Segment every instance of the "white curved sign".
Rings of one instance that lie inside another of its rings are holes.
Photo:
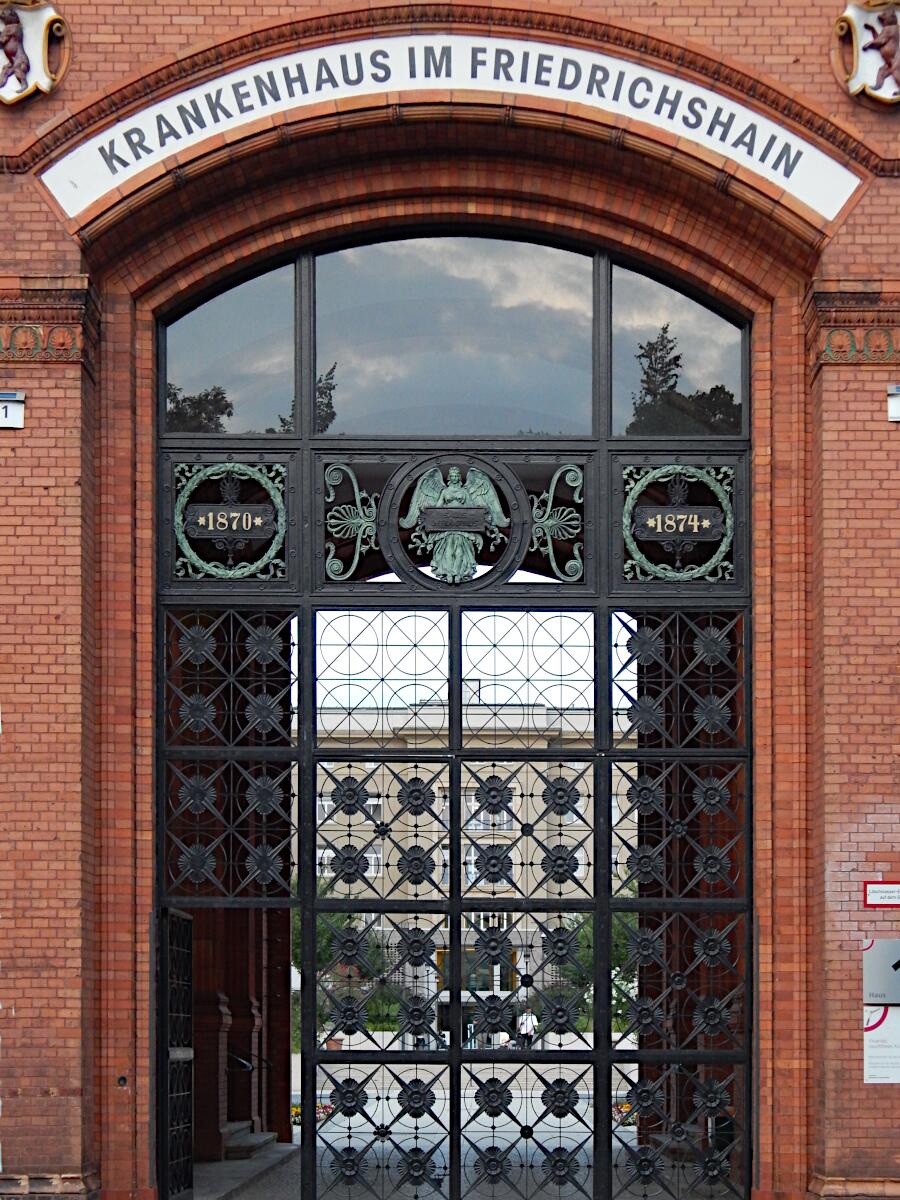
[[[389,93],[446,90],[538,97],[583,105],[616,118],[629,119],[672,133],[749,170],[827,219],[835,218],[861,181],[836,159],[783,126],[732,99],[689,80],[608,54],[556,44],[511,38],[435,34],[372,38],[290,53],[239,68],[135,112],[75,147],[42,173],[41,179],[68,217],[74,217],[148,169],[219,134],[231,134],[271,114],[299,114],[306,107],[350,97],[379,97]]]

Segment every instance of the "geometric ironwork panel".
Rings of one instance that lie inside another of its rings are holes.
[[[168,1168],[167,1175],[169,1196],[173,1197],[190,1190],[193,1184],[193,1061],[176,1059],[168,1062]]]
[[[503,1047],[512,1050],[559,1050],[592,1049],[593,1041],[590,999],[594,922],[590,913],[557,914],[532,912],[511,914],[505,923],[498,913],[463,914],[462,948],[463,966],[462,973],[465,1045],[472,1049]],[[523,1018],[530,1033],[519,1036]]]
[[[582,611],[506,611],[463,612],[462,631],[463,744],[469,747],[496,747],[529,749],[550,745],[589,750],[594,743],[594,644],[593,613]]]
[[[438,1028],[438,1006],[445,983],[441,946],[445,939],[440,916],[412,913],[385,915],[379,923],[372,917],[360,919],[357,913],[319,912],[317,919],[317,1043],[329,1050],[357,1051],[444,1050],[446,1043]]]
[[[169,897],[289,897],[297,859],[297,824],[296,765],[289,762],[241,760],[205,760],[170,758],[166,764],[165,888]]]
[[[464,1067],[462,1089],[462,1197],[549,1200],[581,1196],[589,1200],[593,1195],[594,1123],[592,1067],[554,1062],[549,1061],[534,1065],[489,1062]]]
[[[293,612],[289,610],[171,609],[166,615],[165,644],[165,735],[168,746],[273,747],[290,745],[296,740],[297,670],[297,637]]]
[[[747,1179],[747,1147],[744,1108],[745,1074],[741,1065],[694,1064],[665,1065],[649,1064],[613,1067],[613,1200],[667,1195],[675,1199],[705,1197],[715,1200],[744,1196]]]
[[[170,1048],[187,1049],[193,1047],[192,945],[192,920],[174,913],[169,916],[167,932],[168,966],[168,981],[167,1014],[169,1023],[168,1044]]]
[[[317,735],[320,746],[348,749],[366,745],[380,746],[399,741],[408,745],[432,740],[446,729],[448,698],[448,653],[447,614],[439,611],[327,610],[316,613],[316,649]]]
[[[745,710],[746,706],[743,616],[736,612],[680,612],[670,610],[638,613],[616,612],[612,619],[612,735],[615,746],[637,751],[655,749],[739,749],[746,743]]]
[[[360,1200],[364,1198],[419,1200],[449,1196],[449,1156],[449,1072],[444,1068],[421,1064],[411,1068],[349,1064],[320,1066],[317,1076],[317,1196],[334,1200]]]
[[[516,763],[462,763],[464,896],[482,892],[493,897],[528,898],[538,901],[589,899],[594,895],[593,870],[593,762],[548,763],[531,759]]]
[[[616,762],[611,764],[613,895],[624,898],[728,899],[744,895],[748,884],[745,860],[745,764],[740,761],[714,761],[646,760],[642,762]]]
[[[448,894],[447,846],[449,837],[447,801],[450,774],[446,764],[359,761],[338,763],[320,762],[317,769],[317,831],[316,863],[320,895],[336,899],[420,901],[444,899]]]
[[[163,1166],[163,1183],[169,1198],[188,1193],[193,1185],[193,1082],[194,1078],[193,1019],[193,920],[187,913],[170,909],[160,924],[161,984],[164,990],[160,997],[160,1005],[165,1015],[165,1040],[160,1061],[162,1086],[160,1124],[165,1154]]]
[[[612,1037],[614,1046],[625,1049],[668,1051],[712,1050],[739,1051],[744,1046],[746,953],[744,913],[704,910],[696,912],[613,911],[611,939],[624,945],[621,967],[612,977]]]

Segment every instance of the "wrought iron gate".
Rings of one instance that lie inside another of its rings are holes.
[[[160,888],[164,901],[182,906],[289,905],[301,927],[302,1195],[322,1197],[542,1197],[744,1196],[749,1193],[750,921],[748,613],[745,496],[746,445],[737,437],[706,440],[699,453],[614,438],[526,441],[331,439],[311,427],[317,380],[308,370],[298,384],[296,437],[244,441],[165,435],[161,458]],[[298,266],[301,332],[313,267]],[[601,255],[593,268],[601,285],[610,267]]]
[[[162,913],[160,959],[163,970],[160,991],[162,1028],[165,1032],[165,1066],[160,1088],[161,1131],[165,1152],[162,1157],[163,1173],[160,1183],[162,1195],[172,1197],[188,1195],[193,1187],[193,1099],[192,940],[192,920],[189,914],[170,908]]]

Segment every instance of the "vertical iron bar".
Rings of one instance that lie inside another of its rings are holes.
[[[462,1016],[461,993],[462,956],[461,952],[462,926],[461,904],[463,868],[462,843],[461,765],[458,751],[462,745],[462,610],[457,605],[449,612],[449,715],[448,730],[451,749],[449,827],[450,831],[449,920],[449,992],[448,1021],[450,1029],[449,1078],[449,1161],[450,1167],[449,1200],[460,1200],[462,1189],[461,1109],[462,1105]]]
[[[168,1081],[169,1067],[169,998],[168,975],[169,944],[168,915],[167,909],[160,909],[158,916],[158,952],[156,966],[156,979],[158,1002],[157,1075],[157,1134],[159,1151],[158,1158],[158,1188],[160,1200],[168,1200],[170,1168],[169,1155],[169,1138],[170,1110]]]
[[[316,934],[317,912],[316,871],[316,785],[313,752],[316,724],[316,670],[315,613],[305,606],[299,612],[300,669],[299,730],[300,755],[298,799],[299,827],[299,880],[301,939],[301,1195],[312,1198],[317,1195],[316,1097],[317,1078],[317,1031],[316,1027],[317,989]]]
[[[611,879],[611,791],[610,764],[607,758],[597,758],[594,767],[594,827],[595,883],[593,944],[594,1032],[594,1167],[593,1194],[596,1200],[602,1200],[610,1194],[611,1150],[611,1118],[610,1107],[611,1085],[610,1053],[611,1043],[611,1010],[610,1001],[611,979],[611,916],[610,911]]]

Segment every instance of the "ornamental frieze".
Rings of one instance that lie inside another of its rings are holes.
[[[812,293],[805,312],[807,361],[812,372],[825,365],[850,364],[868,366],[900,364],[900,295],[888,293],[822,292]]]
[[[0,361],[26,363],[79,362],[84,361],[84,340],[82,326],[78,324],[58,324],[23,323],[19,324],[0,324]]]
[[[818,359],[819,363],[834,363],[893,364],[900,363],[900,331],[882,327],[878,328],[858,329],[839,327],[823,330],[822,344]]]

